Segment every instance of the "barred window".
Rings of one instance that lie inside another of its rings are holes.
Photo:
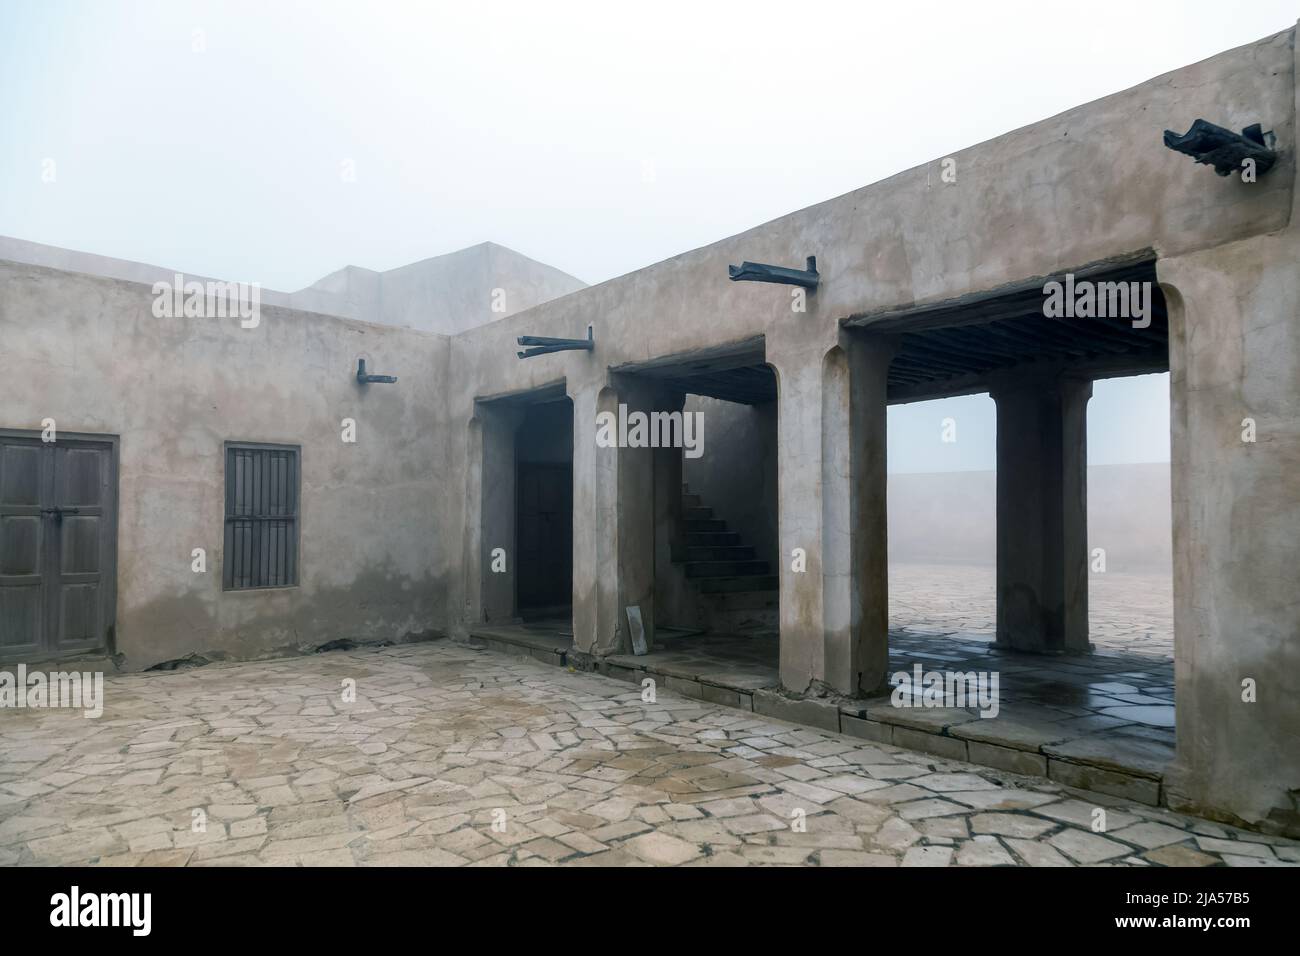
[[[299,447],[246,443],[226,443],[225,504],[225,539],[223,569],[223,589],[232,590],[297,586],[298,575]]]

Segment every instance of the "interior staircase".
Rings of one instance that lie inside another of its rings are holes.
[[[685,524],[687,552],[684,567],[686,577],[698,595],[701,617],[712,632],[777,630],[779,625],[778,600],[779,579],[765,560],[758,559],[752,546],[744,544],[739,533],[728,529],[726,521],[715,517],[713,509],[703,504],[700,495],[691,493],[687,485],[683,484],[683,515]]]

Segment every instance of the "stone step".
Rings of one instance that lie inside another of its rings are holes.
[[[713,508],[706,506],[695,506],[684,509],[684,518],[689,521],[692,520],[704,520],[714,518]]]
[[[686,534],[686,543],[688,548],[697,547],[727,547],[741,544],[738,532],[726,531],[720,532],[692,532]]]
[[[755,549],[750,546],[733,545],[731,546],[724,545],[720,546],[688,546],[686,559],[690,562],[711,561],[741,561],[752,560],[756,558]]]
[[[776,591],[779,587],[779,578],[774,575],[753,575],[698,579],[698,585],[701,593],[739,592],[746,591]]]
[[[688,519],[685,521],[687,533],[703,532],[721,532],[726,530],[726,521],[719,519]]]
[[[683,509],[687,509],[700,506],[703,498],[697,494],[687,494],[683,493],[682,500]]]
[[[768,562],[761,560],[744,560],[740,561],[718,560],[709,561],[688,561],[685,566],[686,576],[693,579],[743,577],[767,575],[769,569]]]

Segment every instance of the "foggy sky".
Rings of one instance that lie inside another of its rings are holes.
[[[1295,3],[1267,0],[1231,8],[1210,2],[917,4],[813,3],[490,3],[0,2],[0,234],[292,291],[350,263],[381,270],[492,239],[593,284],[707,243],[1293,25]],[[1147,378],[1099,386],[1091,407],[1092,461],[1168,459],[1167,381]],[[891,413],[894,470],[979,467],[991,421],[988,398],[963,399],[959,442],[935,448],[942,410],[911,406]],[[52,159],[55,182],[40,176]]]

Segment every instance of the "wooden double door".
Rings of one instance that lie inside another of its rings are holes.
[[[115,605],[117,462],[115,439],[83,436],[65,438],[56,432],[54,441],[44,442],[40,434],[0,430],[0,662],[109,650]]]

